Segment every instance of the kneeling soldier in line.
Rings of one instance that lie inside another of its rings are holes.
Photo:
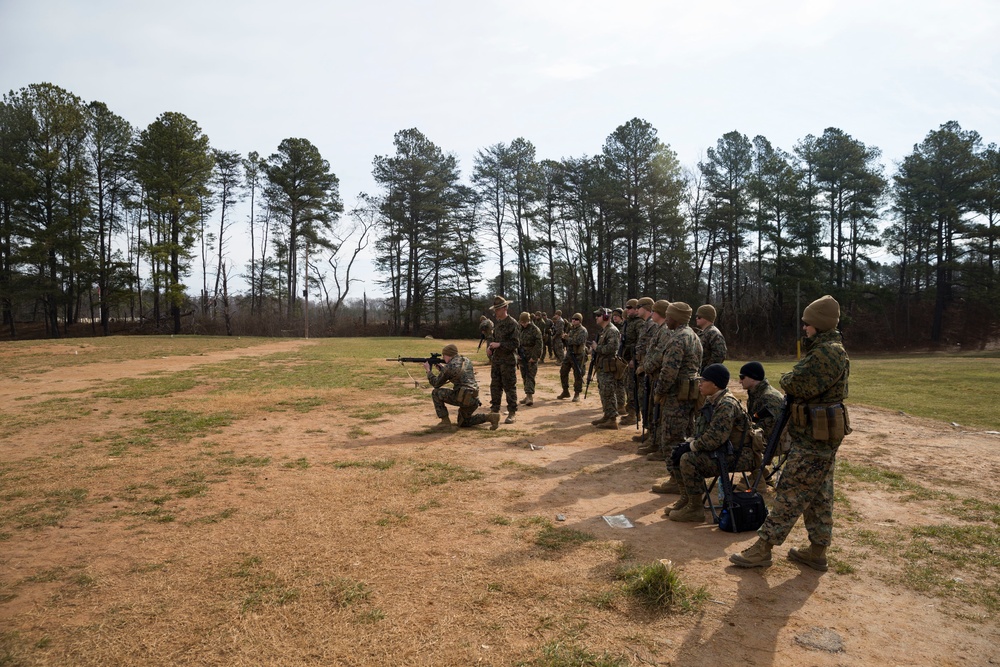
[[[754,453],[749,440],[749,419],[736,398],[726,389],[731,375],[723,364],[711,364],[703,370],[699,388],[700,393],[705,399],[705,403],[697,414],[693,440],[678,447],[672,453],[674,466],[679,469],[681,481],[681,498],[670,507],[669,519],[676,521],[702,522],[704,518],[704,508],[701,501],[704,478],[716,476],[719,472],[717,456],[726,456],[727,469],[732,472],[753,470]],[[740,449],[731,450],[730,443]]]
[[[451,423],[446,405],[458,405],[457,426],[462,427],[471,427],[488,421],[491,425],[490,430],[496,430],[499,422],[499,413],[473,413],[481,404],[478,398],[479,391],[472,362],[468,359],[458,355],[457,345],[450,344],[443,347],[442,356],[445,364],[439,367],[439,373],[435,375],[430,364],[426,361],[424,365],[428,380],[433,387],[432,398],[436,413],[441,420],[434,428],[439,430],[450,429]],[[446,383],[453,383],[453,388],[445,387]]]

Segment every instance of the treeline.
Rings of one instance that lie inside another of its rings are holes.
[[[737,348],[755,352],[782,349],[798,334],[797,306],[828,292],[842,302],[844,327],[861,345],[889,348],[939,343],[986,344],[997,326],[997,210],[1000,197],[1000,151],[954,121],[931,131],[889,173],[879,150],[834,127],[802,139],[786,152],[761,136],[723,135],[695,168],[687,171],[650,123],[636,118],[613,130],[599,155],[540,160],[531,142],[522,138],[481,148],[465,180],[456,158],[414,128],[396,133],[394,154],[374,157],[375,193],[363,194],[344,218],[337,179],[310,141],[287,138],[269,158],[213,149],[194,121],[168,112],[140,132],[99,103],[88,103],[50,84],[36,84],[5,96],[0,111],[0,295],[4,322],[16,336],[16,321],[42,317],[53,336],[89,309],[107,332],[109,317],[137,318],[181,331],[183,315],[243,333],[300,329],[307,314],[319,333],[337,331],[338,314],[349,332],[374,315],[386,332],[408,335],[468,333],[494,292],[515,300],[517,309],[580,311],[642,295],[716,305],[720,326]],[[347,300],[356,261],[371,240],[385,293],[374,303]],[[246,267],[229,267],[226,248],[236,233],[249,237],[253,256]],[[195,260],[202,263],[200,295],[182,282]],[[236,269],[250,289],[230,295],[228,285]],[[248,199],[249,218],[235,221],[232,210]],[[489,259],[497,275],[482,275]]]

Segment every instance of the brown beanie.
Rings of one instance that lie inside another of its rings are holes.
[[[680,324],[688,324],[692,315],[692,310],[690,306],[683,302],[672,302],[667,311],[667,316]]]
[[[699,307],[696,315],[712,323],[715,322],[717,315],[716,309],[711,304],[706,304]]]
[[[582,314],[580,313],[574,313],[571,319],[572,320],[578,320],[582,322],[583,318]]]
[[[458,347],[454,344],[448,344],[443,347],[442,351],[442,355],[452,357],[458,356]]]
[[[625,305],[626,308],[634,308],[638,307],[639,303],[637,299],[633,298],[627,301]]]
[[[554,311],[554,316],[562,316],[562,311],[558,309]]]
[[[523,325],[531,321],[532,317],[530,313],[526,312],[522,312],[519,317],[519,323]]]
[[[818,331],[823,332],[835,329],[839,323],[840,315],[840,307],[838,302],[830,295],[826,295],[809,304],[805,309],[802,318],[803,321],[812,326]]]
[[[657,313],[663,317],[665,317],[670,307],[670,302],[663,300],[659,300],[652,304],[651,311]]]
[[[643,297],[638,300],[637,304],[639,308],[643,308],[643,307],[652,312],[654,301],[651,297]]]

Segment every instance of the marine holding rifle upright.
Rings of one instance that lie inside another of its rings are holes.
[[[522,377],[525,395],[520,404],[528,406],[533,406],[533,395],[535,391],[535,380],[538,368],[538,363],[544,354],[543,336],[537,325],[532,321],[531,316],[528,312],[522,312],[519,317],[520,331],[520,344],[518,348],[518,364]]]
[[[618,430],[618,401],[616,376],[617,372],[616,356],[620,345],[620,333],[616,326],[611,322],[612,314],[608,308],[599,308],[594,313],[597,325],[600,329],[597,340],[590,343],[597,371],[597,376],[603,415],[598,419],[591,422],[595,427]]]
[[[838,330],[840,307],[833,297],[826,295],[806,306],[802,317],[805,355],[779,382],[790,402],[791,415],[788,427],[792,443],[777,489],[777,496],[766,520],[757,532],[759,538],[751,547],[730,556],[730,561],[741,567],[766,567],[772,564],[772,547],[783,543],[801,514],[810,540],[807,548],[789,549],[788,558],[820,571],[827,571],[826,551],[832,540],[835,457],[844,436],[851,432],[848,415],[843,400],[847,397],[850,362]]]
[[[573,402],[578,402],[583,388],[583,381],[584,373],[583,366],[585,362],[586,346],[588,335],[587,329],[582,325],[582,317],[581,313],[575,313],[572,317],[569,330],[561,335],[561,339],[565,347],[565,353],[560,370],[560,376],[562,388],[562,393],[556,398],[561,399],[569,398],[569,374],[571,370],[574,375],[574,391]]]
[[[470,427],[490,421],[491,430],[496,430],[499,422],[499,414],[491,413],[473,414],[481,404],[478,399],[479,391],[472,362],[465,357],[459,356],[457,346],[450,344],[445,346],[442,351],[443,365],[437,366],[439,372],[434,375],[432,365],[425,360],[424,365],[429,383],[433,386],[432,399],[436,414],[441,420],[434,428],[439,430],[450,429],[452,425],[446,405],[458,405],[457,426],[462,427]],[[452,384],[451,388],[447,387],[448,382]]]
[[[496,313],[496,323],[493,334],[493,339],[488,348],[491,361],[491,411],[499,415],[502,398],[506,395],[508,415],[504,423],[513,425],[518,405],[516,368],[517,358],[517,350],[520,344],[519,326],[517,321],[507,313],[511,302],[498,295],[490,309]]]

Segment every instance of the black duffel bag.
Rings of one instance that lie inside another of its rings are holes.
[[[744,532],[758,529],[763,523],[767,516],[768,512],[762,497],[758,492],[749,490],[745,491],[734,491],[729,494],[724,502],[724,506],[719,518],[718,526],[720,530],[731,532]]]

